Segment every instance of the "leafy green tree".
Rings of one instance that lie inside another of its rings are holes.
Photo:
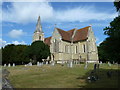
[[[111,23],[110,21],[110,25],[108,27],[104,28],[104,32],[105,30],[104,34],[109,36],[103,41],[105,42],[102,42],[98,48],[99,52],[98,50],[100,58],[101,59],[104,61],[112,61],[110,62],[114,61],[119,63],[120,61],[120,17],[118,14],[118,18],[117,16]],[[120,9],[120,2],[114,2],[115,7],[116,5],[116,9],[119,13]]]
[[[36,41],[32,43],[28,50],[29,52],[29,54],[30,58],[36,62],[37,61],[42,61],[42,59],[47,59],[48,56],[50,56],[50,51],[49,46],[44,43],[42,42],[44,41]]]
[[[120,12],[120,0],[118,3],[118,0],[115,0],[114,5],[115,6],[117,11]]]
[[[25,51],[28,46],[26,45],[17,45],[12,44],[8,45],[3,48],[2,49],[2,61],[3,65],[5,62],[6,64],[11,63],[12,64],[13,63],[18,64],[22,64],[22,62],[27,63],[29,62],[29,58],[24,55]]]

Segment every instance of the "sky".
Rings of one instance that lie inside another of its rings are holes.
[[[32,37],[36,27],[37,20],[39,15],[41,18],[42,29],[45,35],[45,37],[47,37],[51,36],[54,30],[55,25],[56,23],[56,27],[62,29],[66,31],[70,30],[76,27],[77,28],[79,29],[84,27],[92,25],[92,27],[96,40],[96,44],[98,45],[107,37],[104,33],[103,29],[108,26],[109,26],[109,24],[117,15],[116,9],[115,8],[113,2],[3,2],[1,3],[2,9],[2,18],[0,18],[2,26],[2,34],[0,40],[0,47],[4,46],[8,44],[25,44],[30,45],[32,42]]]

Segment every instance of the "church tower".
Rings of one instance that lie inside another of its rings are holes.
[[[41,24],[40,20],[40,16],[39,15],[38,20],[36,25],[36,29],[33,36],[33,42],[36,41],[40,40],[43,41],[44,41],[44,33],[43,33]]]

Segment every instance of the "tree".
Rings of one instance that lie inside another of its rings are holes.
[[[25,51],[28,46],[26,45],[17,45],[12,44],[8,45],[3,48],[2,49],[2,61],[3,65],[5,62],[6,64],[11,63],[12,64],[13,63],[18,64],[22,64],[22,62],[27,63],[29,62],[29,58],[24,55]]]
[[[30,56],[30,58],[36,62],[37,61],[41,61],[42,63],[42,59],[47,59],[48,56],[50,56],[50,51],[49,46],[44,43],[42,42],[44,41],[36,41],[32,43],[28,50],[29,51],[28,56]]]
[[[104,40],[105,41],[101,43],[99,47],[99,54],[100,58],[104,60],[105,58],[106,60],[105,61],[109,60],[109,61],[113,62],[112,61],[118,62],[119,64],[120,60],[120,16],[116,17],[111,23],[110,21],[110,25],[108,27],[104,28],[104,34],[109,36]],[[114,2],[114,4],[116,8],[116,9],[119,13],[120,9],[120,2]]]
[[[120,0],[119,2],[116,0],[115,0],[114,5],[115,6],[117,11],[120,12]]]

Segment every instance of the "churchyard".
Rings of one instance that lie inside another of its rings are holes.
[[[68,65],[66,64],[60,65],[62,64],[54,64],[56,65],[50,64],[45,64],[38,66],[40,65],[28,65],[30,66],[24,65],[20,65],[12,66],[8,67],[8,66],[3,67],[3,69],[7,69],[10,73],[8,77],[10,81],[14,88],[118,88],[118,71],[120,74],[120,69],[119,69],[117,64],[111,64],[111,65],[103,63],[104,64],[100,64],[99,68],[100,69],[96,68],[96,73],[98,78],[96,80],[90,81],[89,79],[91,72],[95,69],[94,64],[87,64],[87,66],[84,64],[73,64],[72,67],[68,67]]]

